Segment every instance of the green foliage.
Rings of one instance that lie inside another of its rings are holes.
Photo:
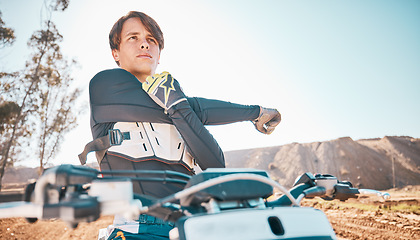
[[[14,43],[15,39],[14,30],[5,26],[5,24],[1,17],[2,15],[0,10],[0,48],[2,48],[6,46],[11,45]]]
[[[420,213],[420,207],[417,202],[412,204],[408,204],[403,201],[399,202],[400,201],[394,201],[390,200],[382,202],[358,202],[356,201],[344,202],[336,200],[330,201],[325,201],[316,197],[315,199],[305,199],[304,201],[306,205],[312,205],[313,207],[325,210],[328,209],[356,209],[364,211],[372,211],[370,212],[383,211],[394,212],[411,214],[413,213],[419,215]]]
[[[408,213],[408,214],[413,213],[419,215],[420,215],[420,206],[418,205],[411,205],[404,203],[403,203],[390,207],[387,209],[386,210],[397,212]]]
[[[8,125],[12,124],[16,118],[20,109],[18,105],[14,102],[9,101],[5,101],[0,103],[0,134],[2,134],[5,129],[8,128]]]
[[[69,0],[55,0],[50,2],[50,6],[53,11],[63,11],[67,8],[69,4]]]

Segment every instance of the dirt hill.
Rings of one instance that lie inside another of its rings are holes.
[[[9,167],[5,169],[4,178],[3,177],[2,183],[8,187],[19,186],[25,185],[38,179],[39,175],[38,176],[39,169],[38,167],[32,168],[27,167],[23,166],[19,166],[17,167]],[[97,163],[88,163],[87,166],[94,168],[99,169],[99,167]]]
[[[5,184],[9,184],[26,183],[32,180],[34,180],[38,178],[38,168],[31,168],[20,166],[18,167],[14,167],[16,168],[10,167],[5,169],[5,173],[3,179],[3,183]]]
[[[302,173],[307,172],[329,174],[336,176],[340,180],[348,180],[358,187],[375,189],[379,190],[420,184],[420,139],[403,136],[387,136],[380,139],[364,139],[355,141],[348,137],[323,142],[303,143],[295,143],[273,147],[231,151],[225,153],[227,167],[235,168],[241,167],[262,169],[268,171],[271,177],[277,180],[286,187],[291,187],[295,179]]]

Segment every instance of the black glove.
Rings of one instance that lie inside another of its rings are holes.
[[[253,121],[254,124],[257,130],[265,134],[270,134],[274,131],[275,127],[279,124],[281,120],[281,116],[279,112],[275,109],[266,108],[260,107],[260,114],[258,118]]]

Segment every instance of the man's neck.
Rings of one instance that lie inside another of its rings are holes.
[[[146,80],[148,76],[151,76],[155,73],[153,72],[147,72],[149,73],[144,72],[128,71],[130,70],[123,68],[125,67],[120,67],[123,69],[124,69],[129,72],[137,78],[141,83],[146,82]]]
[[[141,83],[146,82],[146,78],[151,75],[143,74],[139,74],[135,75],[135,76]]]
[[[148,76],[151,76],[155,73],[135,73],[131,72],[141,83],[146,82],[146,80]]]

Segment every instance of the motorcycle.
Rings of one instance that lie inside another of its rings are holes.
[[[335,199],[343,201],[366,194],[376,194],[386,199],[390,198],[390,194],[372,190],[354,188],[350,182],[340,181],[333,175],[305,173],[297,178],[292,188],[288,190],[278,183],[270,179],[267,172],[255,169],[208,169],[196,175],[192,176],[172,171],[141,170],[131,171],[101,171],[89,167],[64,164],[45,170],[36,182],[28,185],[25,190],[23,201],[0,203],[0,218],[24,217],[30,222],[48,219],[60,219],[75,228],[81,222],[92,222],[102,216],[117,215],[127,219],[137,219],[140,214],[147,214],[171,223],[175,226],[170,232],[170,240],[213,239],[337,239],[333,229],[325,214],[320,210],[309,207],[303,207],[299,204],[305,198],[319,197],[328,201]],[[171,182],[185,185],[184,189],[167,197],[159,199],[133,193],[132,181],[155,181],[164,183]],[[100,230],[99,239],[106,239],[110,231]]]

